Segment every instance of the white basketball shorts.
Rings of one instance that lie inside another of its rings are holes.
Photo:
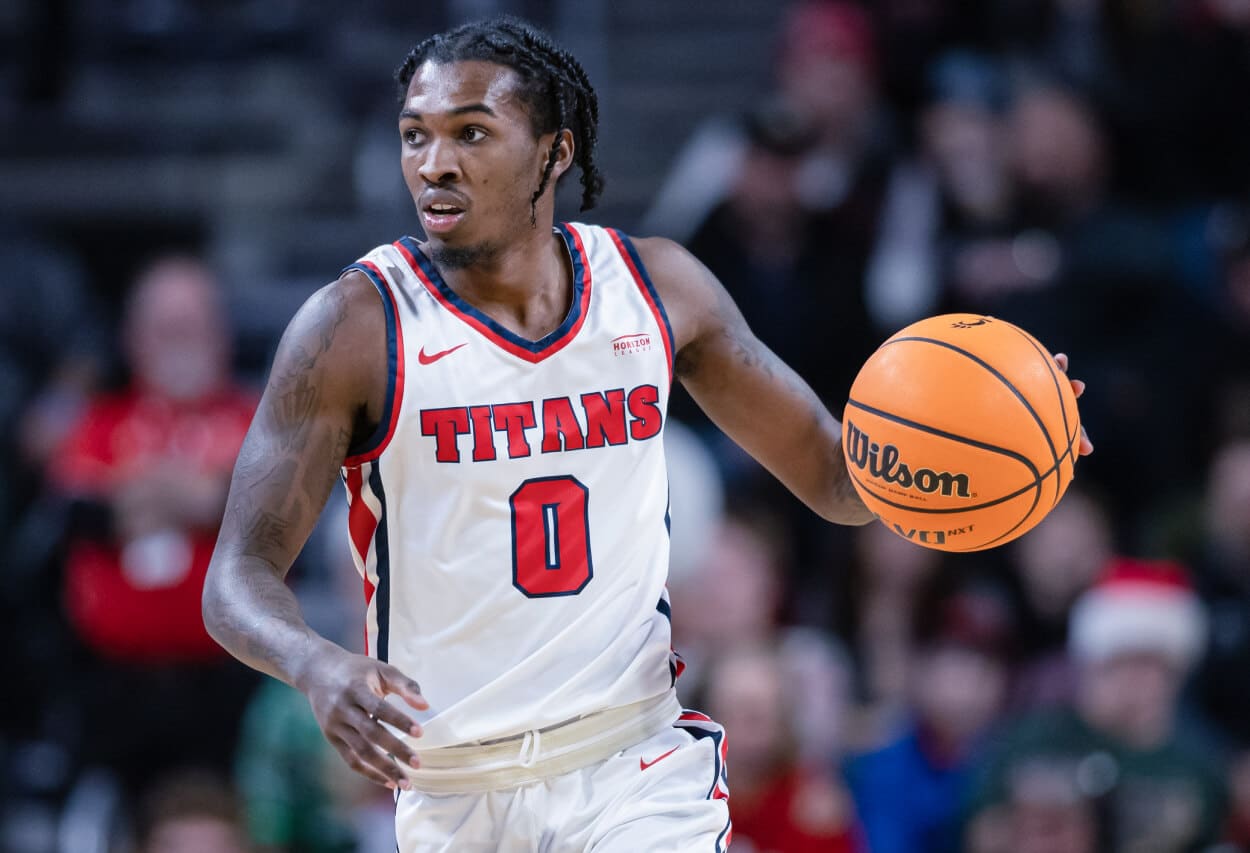
[[[727,849],[731,834],[725,764],[726,744],[723,728],[699,712],[683,711],[672,726],[606,759],[579,769],[513,788],[469,794],[435,794],[418,791],[400,791],[396,807],[396,833],[399,853],[574,853],[718,853]]]

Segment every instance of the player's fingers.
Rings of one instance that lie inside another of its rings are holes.
[[[393,693],[400,696],[412,707],[419,710],[427,710],[429,705],[422,695],[419,684],[392,666],[386,665],[381,669],[382,683],[382,688],[385,693]]]
[[[374,707],[370,708],[369,705],[361,705],[373,719],[393,726],[398,730],[406,733],[414,737],[420,736],[423,731],[420,725],[401,710],[382,699],[370,697]]]
[[[393,790],[398,787],[398,783],[387,775],[382,773],[375,769],[363,760],[345,738],[336,736],[329,738],[330,743],[335,747],[346,764],[354,771],[373,782]]]
[[[1079,450],[1079,454],[1082,456],[1088,455],[1093,452],[1094,447],[1083,426],[1081,429],[1081,436]]]
[[[1086,383],[1081,380],[1074,379],[1070,381],[1075,397],[1079,398],[1084,392],[1086,388]]]
[[[375,720],[365,732],[366,739],[370,741],[373,745],[387,753],[397,762],[416,768],[420,766],[416,753],[403,741],[395,736],[387,729]]]
[[[1056,353],[1054,356],[1054,360],[1062,372],[1066,373],[1068,371],[1069,363],[1068,356],[1064,353]]]
[[[390,787],[409,788],[410,784],[400,768],[395,762],[367,740],[358,730],[348,729],[340,735],[350,749],[355,763],[349,759],[349,763],[356,771],[371,778],[381,776],[381,783]]]

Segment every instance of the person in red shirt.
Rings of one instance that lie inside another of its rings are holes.
[[[123,768],[161,741],[158,730],[167,729],[173,739],[179,725],[199,716],[219,717],[237,690],[238,673],[226,673],[225,655],[206,633],[200,613],[200,596],[225,501],[230,472],[255,407],[255,397],[230,379],[230,342],[216,278],[200,261],[185,257],[166,257],[152,264],[139,278],[128,299],[121,337],[132,381],[125,388],[93,399],[51,463],[51,482],[75,509],[64,564],[63,592],[65,613],[87,654],[86,723],[87,742],[102,740],[116,747],[101,760]],[[134,724],[137,705],[159,720]]]
[[[789,705],[801,691],[788,689],[787,668],[780,652],[771,646],[747,645],[728,651],[713,665],[708,684],[707,706],[718,720],[733,720],[725,729],[734,733],[728,749],[728,765],[733,849],[758,853],[866,853],[849,792],[824,761],[807,767],[800,759],[801,751],[796,739],[795,709]]]

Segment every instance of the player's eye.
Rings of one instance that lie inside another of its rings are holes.
[[[422,139],[422,134],[416,128],[408,128],[401,132],[404,141],[409,144],[418,144]]]
[[[475,126],[467,126],[462,132],[462,137],[465,141],[472,142],[476,142],[480,141],[486,137],[486,133],[482,128]]]

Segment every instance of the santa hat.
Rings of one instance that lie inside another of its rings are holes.
[[[1119,654],[1136,652],[1159,653],[1183,668],[1197,662],[1205,646],[1207,625],[1205,609],[1189,583],[1184,567],[1174,562],[1119,558],[1112,560],[1102,578],[1079,598],[1073,609],[1070,622],[1069,649],[1074,658],[1087,662],[1103,661]]]
[[[782,61],[795,56],[826,56],[837,57],[857,64],[870,76],[876,68],[876,53],[872,20],[860,5],[843,0],[811,0],[791,6],[783,21],[779,50]]]

